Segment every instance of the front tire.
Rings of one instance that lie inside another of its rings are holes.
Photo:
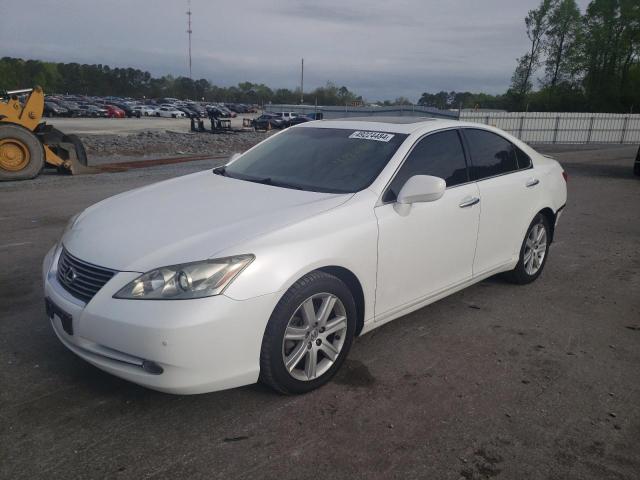
[[[263,339],[260,357],[260,380],[282,394],[296,394],[305,393],[321,386],[328,382],[338,370],[346,358],[354,338],[356,325],[356,309],[353,297],[348,287],[339,278],[317,270],[305,276],[296,282],[284,295],[275,308],[267,325]]]
[[[550,236],[551,228],[548,220],[543,214],[537,214],[529,226],[520,250],[520,257],[515,269],[507,273],[505,277],[513,283],[520,284],[527,284],[535,281],[542,272],[547,260],[551,235]]]
[[[31,179],[37,176],[43,169],[45,161],[44,150],[40,140],[29,130],[19,125],[4,122],[0,124],[0,181],[7,181]]]

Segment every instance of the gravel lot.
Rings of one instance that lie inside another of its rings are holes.
[[[263,140],[270,134],[265,132],[241,131],[243,117],[253,117],[257,115],[242,115],[232,119],[233,133],[218,134],[190,132],[190,120],[152,117],[117,119],[87,118],[53,118],[46,121],[66,133],[79,135],[85,146],[90,167],[109,163],[128,162],[143,159],[152,159],[205,154],[215,156],[223,154],[231,154],[244,151]],[[204,119],[205,128],[210,128],[209,119]]]
[[[0,478],[262,478],[543,479],[640,479],[640,181],[631,174],[636,147],[546,147],[545,152],[556,152],[569,174],[569,202],[561,220],[546,269],[538,281],[528,286],[513,286],[495,277],[389,324],[357,340],[342,371],[328,386],[302,397],[281,397],[258,385],[218,393],[184,397],[156,393],[109,376],[77,358],[58,342],[45,317],[41,293],[40,262],[70,216],[98,200],[122,191],[213,166],[212,160],[114,173],[73,177],[46,174],[31,182],[0,184],[2,231],[0,239]]]
[[[126,136],[112,135],[82,135],[81,137],[87,151],[89,165],[96,165],[149,158],[178,157],[185,155],[204,154],[211,155],[230,154],[244,151],[266,138],[271,133],[250,131],[225,134],[191,133],[144,131]]]
[[[84,134],[110,134],[127,135],[131,133],[136,133],[144,131],[171,131],[185,133],[190,130],[190,120],[185,118],[178,119],[168,118],[149,117],[117,119],[109,118],[69,118],[57,117],[55,118],[45,118],[46,122],[67,133]],[[243,114],[231,119],[233,128],[241,128],[243,117],[254,118],[257,114]],[[209,126],[209,119],[205,119],[205,126]]]

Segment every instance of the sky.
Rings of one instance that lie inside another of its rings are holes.
[[[516,61],[528,48],[524,22],[527,11],[537,6],[540,0],[239,0],[191,0],[193,79],[205,78],[217,85],[228,86],[244,81],[266,84],[273,88],[296,88],[300,83],[300,58],[305,59],[305,92],[330,81],[345,86],[372,101],[404,96],[416,102],[422,92],[446,90],[501,93],[507,89]],[[0,0],[0,55],[63,62],[96,63],[147,70],[155,76],[167,74],[188,76],[187,0]],[[585,10],[588,0],[577,0],[581,10]]]

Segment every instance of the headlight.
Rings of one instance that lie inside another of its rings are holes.
[[[251,255],[239,255],[236,256],[170,266],[159,268],[146,273],[131,282],[115,294],[113,298],[128,299],[187,299],[207,297],[220,294],[246,266],[250,264],[255,257]]]

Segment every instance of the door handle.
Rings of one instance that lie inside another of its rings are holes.
[[[480,202],[480,198],[476,197],[466,197],[459,205],[460,208],[464,208],[472,206]]]
[[[529,179],[526,183],[526,187],[528,188],[533,187],[539,184],[540,183],[538,179],[536,178],[531,178],[533,179]]]

